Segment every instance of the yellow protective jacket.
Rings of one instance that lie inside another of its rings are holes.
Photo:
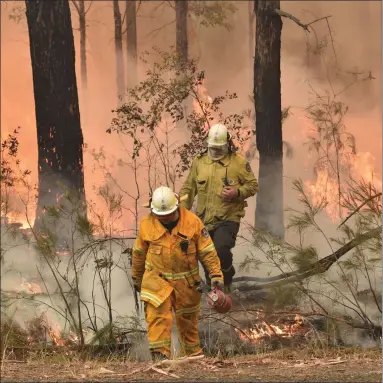
[[[156,307],[160,306],[172,293],[174,283],[183,281],[187,285],[193,288],[194,282],[200,282],[198,259],[202,262],[212,277],[223,280],[220,262],[212,240],[202,222],[195,214],[180,206],[180,218],[177,225],[170,234],[157,218],[151,214],[143,218],[140,224],[139,233],[134,245],[132,253],[132,277],[135,283],[141,286],[141,300],[151,303]],[[189,241],[186,253],[181,249],[181,242]]]
[[[258,188],[258,184],[253,172],[248,162],[242,155],[235,153],[230,153],[222,159],[218,161],[212,161],[207,153],[197,156],[194,160],[187,178],[179,193],[181,197],[187,194],[188,198],[180,204],[188,209],[192,207],[193,201],[196,195],[198,195],[196,213],[203,222],[208,230],[213,229],[216,225],[222,221],[231,221],[240,222],[241,218],[245,216],[246,199],[256,194]],[[224,201],[221,196],[225,178],[228,184],[239,191],[239,196],[228,202]]]

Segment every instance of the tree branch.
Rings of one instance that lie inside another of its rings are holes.
[[[74,0],[71,1],[71,2],[75,7],[78,13],[79,15],[80,13],[80,11],[76,1]]]
[[[352,240],[344,245],[336,251],[328,256],[320,260],[311,266],[310,269],[303,272],[299,270],[293,271],[294,272],[283,273],[276,276],[267,278],[247,277],[246,276],[233,279],[233,283],[246,281],[251,282],[262,282],[265,284],[259,285],[253,285],[243,284],[238,286],[238,291],[246,291],[267,289],[294,282],[298,282],[312,276],[326,272],[332,265],[344,255],[357,246],[381,233],[382,227],[380,226],[357,236]],[[264,283],[266,282],[272,282],[270,283]]]
[[[286,12],[279,9],[275,9],[274,12],[280,16],[283,17],[288,18],[295,22],[295,23],[301,27],[306,31],[310,33],[310,31],[308,27],[308,24],[303,24],[299,19],[292,15]]]
[[[290,19],[296,23],[297,25],[301,27],[306,31],[310,33],[309,25],[310,26],[319,21],[326,19],[328,26],[329,27],[328,17],[329,19],[331,16],[332,15],[325,16],[314,20],[306,24],[302,23],[299,19],[289,13],[286,12],[279,9],[275,9],[274,12],[280,16],[283,17]],[[331,31],[330,29],[330,33],[331,35]]]
[[[382,192],[381,192],[372,196],[367,199],[360,205],[344,220],[339,224],[338,228],[339,228],[343,225],[355,214],[359,211],[361,210],[361,208],[374,199],[378,197],[382,196]]]

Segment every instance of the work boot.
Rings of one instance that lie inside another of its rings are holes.
[[[160,361],[169,359],[166,355],[160,352],[151,352],[152,361],[154,362],[158,362]]]
[[[227,288],[231,289],[232,283],[233,278],[236,272],[234,266],[232,266],[227,270],[223,271],[224,281],[225,289]],[[226,293],[226,290],[225,291]]]
[[[224,285],[224,293],[227,294],[231,293],[233,291],[232,284],[228,284],[230,285]]]

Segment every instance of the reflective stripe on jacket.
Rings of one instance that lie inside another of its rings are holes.
[[[151,214],[143,218],[139,229],[139,233],[134,245],[132,255],[132,276],[135,283],[141,284],[141,300],[148,302],[157,307],[168,298],[173,290],[173,283],[180,280],[193,287],[195,282],[200,282],[198,259],[202,262],[210,274],[223,279],[220,262],[213,243],[207,230],[200,219],[195,214],[180,206],[180,217],[177,225],[170,234],[156,217]],[[183,251],[181,247],[182,242],[188,242],[187,250]]]

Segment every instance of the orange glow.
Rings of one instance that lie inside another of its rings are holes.
[[[213,99],[208,95],[207,90],[202,84],[195,86],[195,90],[199,100],[197,98],[193,98],[193,107],[196,114],[201,117],[207,112],[211,113],[214,120],[210,121],[209,124],[205,122],[205,126],[201,129],[206,133],[210,130],[210,126],[214,124],[216,120],[216,117],[210,106],[211,106]],[[199,101],[200,99],[201,103]]]
[[[43,292],[42,288],[36,283],[32,282],[33,283],[28,282],[25,278],[22,278],[22,281],[20,286],[21,290],[26,292],[32,295],[38,294],[42,294]]]
[[[256,344],[271,337],[276,336],[283,338],[290,338],[296,335],[301,335],[305,334],[308,330],[304,325],[303,318],[297,314],[295,317],[295,323],[291,324],[279,324],[281,325],[267,323],[264,321],[262,321],[254,326],[254,327],[242,330],[242,332],[235,328],[235,330],[239,337],[244,341],[250,342]]]

